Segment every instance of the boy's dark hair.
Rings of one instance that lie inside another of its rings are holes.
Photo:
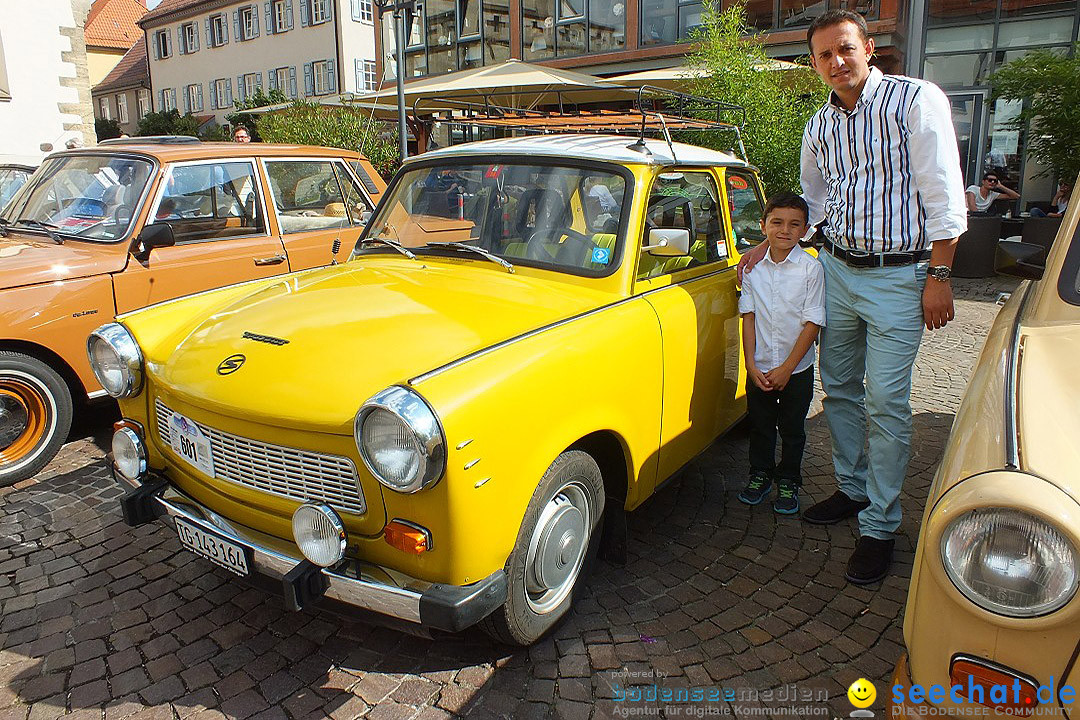
[[[809,218],[809,212],[808,205],[802,197],[796,194],[788,192],[783,192],[775,195],[768,199],[762,215],[763,219],[767,219],[770,213],[777,208],[790,208],[800,210],[804,216],[804,221],[808,222]]]
[[[864,42],[869,41],[869,34],[866,22],[862,15],[848,10],[830,10],[814,19],[807,30],[807,42],[811,55],[813,55],[812,38],[817,30],[848,22],[855,24]]]

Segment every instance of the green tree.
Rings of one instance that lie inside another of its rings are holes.
[[[688,55],[687,66],[696,72],[691,85],[696,94],[745,107],[746,121],[742,134],[749,161],[760,169],[763,180],[770,194],[782,191],[799,191],[799,162],[802,134],[806,123],[827,98],[827,90],[811,71],[770,71],[763,36],[747,26],[745,4],[736,4],[721,12],[716,11],[716,4],[706,2],[703,24],[690,40],[698,44]],[[696,133],[692,142],[727,151],[734,142],[730,133]]]
[[[122,131],[118,121],[114,119],[99,118],[95,118],[95,132],[98,141],[120,137]]]
[[[1034,51],[1003,66],[990,77],[993,99],[1023,101],[1023,107],[1009,129],[1027,133],[1027,150],[1031,157],[1048,166],[1048,170],[1061,180],[1072,182],[1080,172],[1080,56],[1080,43],[1070,58],[1045,50]]]
[[[292,143],[340,148],[356,151],[367,157],[381,175],[386,178],[393,174],[400,163],[396,134],[390,126],[374,119],[364,109],[341,106],[324,106],[304,101],[297,101],[286,109],[260,115],[256,121],[258,133],[264,141],[275,143]]]
[[[260,86],[253,95],[244,101],[235,103],[235,112],[228,114],[225,118],[234,128],[241,125],[247,128],[253,140],[261,140],[257,128],[257,116],[246,111],[267,106],[288,103],[290,99],[284,92],[276,88],[266,94]]]
[[[177,110],[173,110],[149,113],[139,120],[137,134],[139,136],[168,135],[183,135],[198,137],[200,124],[199,120],[190,113],[181,116]]]

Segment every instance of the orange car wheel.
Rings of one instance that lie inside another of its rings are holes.
[[[71,394],[64,380],[48,365],[36,358],[8,351],[0,351],[0,486],[6,486],[32,476],[53,458],[68,435],[72,417],[72,403]]]

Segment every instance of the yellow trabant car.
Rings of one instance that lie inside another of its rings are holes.
[[[243,284],[123,315],[90,337],[88,351],[102,385],[119,398],[124,417],[112,441],[115,472],[131,488],[122,505],[132,525],[167,515],[185,547],[235,572],[283,578],[288,602],[294,609],[323,597],[429,628],[453,631],[478,623],[505,643],[531,644],[564,616],[603,533],[617,548],[624,516],[745,414],[735,267],[740,247],[759,240],[763,199],[756,171],[738,158],[688,145],[615,136],[574,135],[495,140],[453,147],[410,159],[395,178],[346,264]]]
[[[1076,598],[1080,571],[1080,410],[1080,375],[1076,364],[1080,348],[1080,202],[1068,209],[1048,257],[1041,246],[1003,241],[998,250],[998,271],[1027,278],[1002,309],[987,339],[929,493],[916,554],[904,625],[907,652],[897,664],[889,694],[893,718],[1030,716],[1075,719],[1080,711],[1080,598]]]

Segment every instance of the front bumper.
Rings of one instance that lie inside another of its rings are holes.
[[[445,585],[413,579],[395,572],[349,559],[334,568],[321,568],[306,561],[290,543],[229,521],[180,492],[160,474],[152,472],[147,481],[137,487],[120,477],[115,478],[128,491],[120,501],[125,523],[136,526],[158,518],[180,518],[208,533],[220,535],[250,551],[250,568],[255,573],[282,581],[287,604],[296,610],[323,597],[345,605],[430,629],[457,632],[477,623],[505,602],[507,595],[506,576],[501,569],[479,582],[464,586]]]

